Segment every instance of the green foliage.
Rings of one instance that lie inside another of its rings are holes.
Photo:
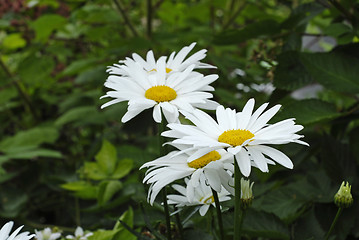
[[[164,218],[159,199],[153,206],[145,205],[148,186],[142,184],[144,172],[137,169],[144,163],[158,157],[157,128],[152,120],[150,111],[145,111],[126,124],[119,122],[127,109],[127,103],[116,104],[103,110],[99,107],[108,100],[99,99],[107,90],[102,86],[107,77],[106,66],[112,65],[136,52],[143,57],[152,48],[157,58],[197,41],[196,51],[202,48],[208,49],[207,56],[203,61],[215,65],[219,69],[200,70],[203,74],[216,73],[221,77],[214,83],[214,99],[223,105],[240,110],[248,98],[256,98],[256,107],[265,102],[283,106],[272,122],[292,117],[305,128],[301,133],[310,147],[302,147],[290,144],[281,148],[293,160],[294,168],[289,170],[279,166],[270,166],[268,174],[253,170],[250,179],[255,182],[253,190],[255,198],[243,224],[244,237],[248,239],[322,239],[329,228],[337,209],[331,200],[343,179],[351,183],[354,202],[351,210],[344,210],[332,239],[359,239],[358,197],[359,133],[359,33],[358,2],[353,0],[333,1],[280,1],[184,0],[178,1],[40,0],[36,1],[20,1],[23,5],[9,7],[5,4],[0,7],[0,214],[2,220],[15,219],[33,229],[40,223],[69,227],[81,224],[95,233],[90,240],[103,240],[164,238]],[[183,239],[216,239],[216,230],[211,221],[211,212],[202,219],[193,207],[179,211],[179,215],[184,222]],[[222,208],[228,237],[232,237],[233,205],[229,204]],[[179,230],[172,216],[174,232]],[[275,91],[268,90],[265,86],[275,86]],[[123,13],[116,3],[123,7]],[[149,9],[147,2],[153,2]]]

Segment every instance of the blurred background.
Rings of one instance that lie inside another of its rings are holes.
[[[102,86],[107,77],[106,67],[118,62],[135,52],[144,57],[148,50],[153,49],[156,58],[177,51],[193,42],[198,42],[192,53],[204,48],[208,49],[207,58],[202,61],[214,65],[218,69],[203,70],[203,74],[217,73],[220,77],[214,84],[214,99],[225,106],[240,110],[249,98],[256,98],[256,107],[265,102],[284,105],[273,121],[295,117],[297,123],[306,126],[302,132],[310,147],[290,145],[280,148],[294,161],[294,170],[289,170],[279,166],[271,166],[269,173],[253,172],[250,180],[255,181],[253,206],[244,222],[244,231],[248,239],[320,239],[328,230],[337,210],[332,198],[343,180],[352,184],[354,206],[344,211],[334,232],[335,239],[359,239],[358,197],[359,113],[359,2],[355,0],[268,0],[264,1],[246,0],[90,0],[0,0],[0,220],[2,224],[11,219],[29,229],[41,229],[47,226],[57,226],[65,230],[72,230],[78,225],[94,231],[99,228],[108,229],[107,235],[95,235],[93,239],[131,239],[128,231],[120,231],[116,220],[121,216],[139,234],[153,236],[153,230],[162,232],[164,218],[160,202],[151,208],[146,202],[147,187],[142,184],[144,172],[137,169],[145,162],[158,158],[157,129],[148,110],[123,125],[120,120],[127,108],[127,103],[116,104],[103,110],[98,108],[108,100],[98,100],[107,90]],[[184,223],[186,239],[198,238],[211,239],[211,221],[197,213]],[[233,202],[224,207],[224,220],[228,235],[232,232]],[[180,216],[184,219],[193,213],[194,207],[182,211]]]

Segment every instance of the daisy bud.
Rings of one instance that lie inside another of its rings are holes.
[[[338,191],[335,195],[334,198],[334,202],[338,207],[343,208],[347,208],[351,206],[353,202],[353,198],[351,192],[351,187],[347,181],[345,185],[345,182],[343,181]]]
[[[241,208],[244,210],[250,207],[252,203],[254,197],[253,196],[252,189],[254,182],[251,183],[251,185],[249,180],[244,180],[244,178],[241,178],[241,199],[240,197],[241,203]]]

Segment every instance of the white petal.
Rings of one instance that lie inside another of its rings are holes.
[[[292,162],[285,154],[278,150],[271,147],[265,146],[260,146],[260,151],[271,158],[275,161],[287,168],[291,169],[293,168],[293,164]]]
[[[243,148],[239,153],[235,155],[235,157],[241,172],[244,176],[248,177],[250,175],[251,169],[251,162],[247,152]]]

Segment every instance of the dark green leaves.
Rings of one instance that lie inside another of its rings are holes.
[[[284,105],[283,109],[276,117],[280,119],[295,118],[297,123],[301,124],[311,124],[331,120],[341,115],[335,107],[334,105],[317,99],[307,99],[305,100],[295,101],[288,104]]]
[[[279,65],[275,72],[275,79],[274,83],[276,87],[289,90],[295,89],[313,81],[321,84],[325,87],[329,89],[341,92],[355,93],[359,92],[359,78],[357,77],[359,74],[359,59],[355,58],[350,55],[333,51],[328,53],[311,53],[289,52],[282,53],[279,58]],[[353,50],[355,49],[353,45]]]
[[[269,36],[280,33],[279,23],[271,19],[266,19],[268,20],[262,20],[248,25],[243,28],[244,29],[238,30],[229,30],[222,33],[215,37],[214,42],[214,43],[219,44],[235,44],[249,40],[255,38],[259,38],[267,36]]]
[[[63,17],[59,15],[52,14],[48,14],[42,16],[32,23],[32,26],[35,31],[36,35],[36,41],[45,42],[54,30],[56,30],[60,29],[66,24],[67,20]]]

